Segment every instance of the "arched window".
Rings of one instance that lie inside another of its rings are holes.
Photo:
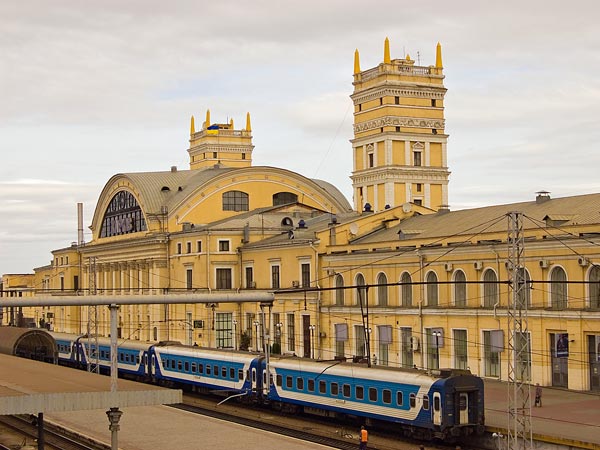
[[[239,191],[229,191],[222,194],[222,199],[223,211],[249,211],[249,197],[247,193]]]
[[[298,201],[298,197],[297,195],[290,192],[280,192],[273,195],[273,205],[275,206],[288,204],[292,203],[296,203]]]
[[[141,208],[133,194],[127,191],[119,191],[111,200],[105,212],[101,227],[100,237],[110,237],[125,234],[133,233],[147,230],[145,218]]]
[[[335,304],[338,305],[344,305],[344,294],[345,290],[343,289],[344,285],[344,280],[342,276],[343,275],[337,274],[335,278],[335,285],[336,289],[335,294]]]
[[[596,309],[600,308],[600,266],[593,265],[590,270],[588,279],[589,285],[589,307]]]
[[[377,292],[377,298],[379,306],[388,306],[388,294],[387,277],[384,272],[377,275],[377,285],[378,283]]]
[[[466,307],[466,276],[462,270],[457,270],[454,275],[454,294],[455,306],[460,307]]]
[[[551,307],[555,309],[567,309],[567,282],[566,272],[560,267],[556,267],[552,270],[550,279],[551,281]]]
[[[521,278],[524,285],[519,294],[519,303],[522,308],[529,308],[531,305],[531,291],[532,285],[530,276],[528,272],[525,268],[521,268]]]
[[[437,276],[435,272],[432,271],[427,274],[426,279],[426,286],[427,306],[438,306],[438,280]]]
[[[487,308],[493,307],[498,301],[498,282],[496,274],[492,269],[488,269],[484,272],[483,281],[483,291],[484,297],[483,306]]]
[[[412,280],[410,275],[408,272],[404,272],[401,276],[400,280],[401,284],[401,302],[402,306],[407,307],[412,307]]]
[[[367,298],[367,291],[365,287],[357,287],[356,292],[356,304],[361,306],[361,304],[366,306]],[[357,274],[355,285],[358,286],[366,286],[365,280],[363,274]]]

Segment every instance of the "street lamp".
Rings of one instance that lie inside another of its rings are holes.
[[[442,333],[438,331],[435,331],[431,334],[435,337],[436,353],[437,367],[439,370],[440,366],[440,362],[439,347],[439,339],[442,335]]]
[[[232,322],[234,329],[234,349],[237,350],[237,320],[233,319]]]
[[[316,328],[316,325],[309,325],[309,327],[311,334],[311,358],[314,359],[314,332]]]
[[[492,436],[496,441],[498,450],[501,450],[503,446],[502,444],[503,442],[504,435],[500,433],[494,432],[492,435]]]
[[[259,328],[260,322],[257,320],[256,319],[253,323],[255,327],[256,331],[255,341],[256,343],[256,351],[260,351],[259,348]]]

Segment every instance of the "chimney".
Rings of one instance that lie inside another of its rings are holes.
[[[541,204],[551,199],[550,194],[550,192],[546,191],[540,191],[536,192],[536,204]]]
[[[171,166],[171,172],[173,173],[177,172],[177,166]]]

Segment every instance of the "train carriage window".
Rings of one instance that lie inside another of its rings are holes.
[[[200,374],[204,374],[204,365],[202,364],[198,364],[198,373]]]
[[[319,393],[322,394],[326,394],[327,392],[326,382],[324,380],[320,380],[319,383]]]
[[[276,380],[276,385],[278,386],[282,386],[283,379],[282,375],[278,374],[277,373]]]
[[[338,396],[339,394],[339,388],[338,383],[333,382],[330,386],[331,394],[333,396]]]
[[[233,380],[235,380],[235,373],[236,373],[234,368],[230,368],[229,371],[229,378]]]
[[[386,389],[385,388],[382,392],[382,400],[384,404],[391,404],[392,402],[392,395],[390,390]]]
[[[377,389],[372,387],[368,389],[369,399],[369,401],[373,402],[377,402],[378,398],[378,396]]]
[[[214,365],[212,369],[214,377],[219,377],[219,367],[220,366]]]
[[[428,395],[424,395],[423,398],[423,409],[425,410],[429,410],[429,397]]]
[[[362,386],[356,386],[355,389],[355,396],[357,400],[363,400],[364,398],[364,387]]]
[[[178,371],[182,371],[182,365],[183,367],[182,361],[179,360],[177,363],[177,369]]]
[[[250,369],[247,369],[246,372],[246,380],[249,380],[250,378]]]
[[[138,355],[136,355],[136,364],[140,364],[140,356]]]
[[[122,353],[118,353],[118,361],[121,362],[123,361],[123,355]]]
[[[315,390],[315,380],[311,378],[309,379],[308,380],[308,391],[310,392],[314,392]]]
[[[175,369],[176,365],[176,363],[174,359],[171,359],[170,362],[170,367],[171,369]]]
[[[194,362],[192,362],[191,365],[191,371],[192,373],[196,373],[197,371],[197,364]]]
[[[221,372],[221,377],[226,379],[227,378],[227,374],[228,372],[227,367],[222,367]]]
[[[166,360],[162,360],[162,363],[163,369],[167,369],[168,365],[168,361]]]
[[[291,376],[286,376],[286,388],[291,389],[292,389],[293,385],[293,381]]]
[[[242,381],[244,377],[244,373],[243,369],[238,369],[238,380],[236,381]]]
[[[304,379],[300,377],[297,377],[296,382],[296,389],[299,390],[303,390],[304,388]]]
[[[348,384],[344,384],[342,387],[342,392],[344,397],[349,398],[351,395],[351,386]]]
[[[440,409],[441,404],[440,403],[440,397],[434,395],[433,404],[434,411],[439,411]]]
[[[185,372],[189,372],[190,370],[190,366],[189,362],[186,361],[184,364],[184,370]]]
[[[211,366],[207,364],[206,367],[206,374],[207,376],[211,375]]]
[[[403,404],[403,392],[399,391],[397,391],[396,396],[396,400],[397,406],[402,406]]]
[[[413,393],[411,393],[409,397],[409,402],[410,408],[412,408],[416,407],[416,395]]]

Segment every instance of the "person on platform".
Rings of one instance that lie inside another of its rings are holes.
[[[535,398],[534,407],[541,407],[542,405],[542,387],[538,384],[540,383],[536,383],[535,394]]]
[[[364,426],[361,426],[359,438],[359,450],[367,450],[368,436],[368,432],[365,428]]]

